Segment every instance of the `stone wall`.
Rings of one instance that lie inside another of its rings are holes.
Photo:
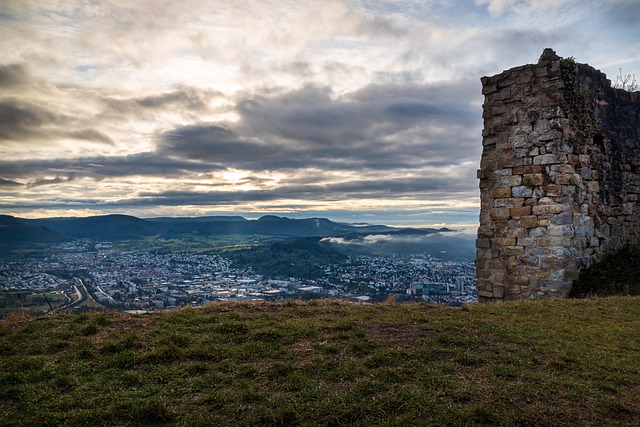
[[[562,59],[552,49],[545,49],[537,64],[516,67],[495,76],[482,78],[484,101],[483,151],[480,170],[481,209],[477,243],[477,287],[480,301],[523,299],[543,299],[567,296],[580,271],[599,261],[604,254],[614,252],[629,244],[640,244],[640,93],[614,89],[604,74],[586,64],[577,64],[572,58]]]

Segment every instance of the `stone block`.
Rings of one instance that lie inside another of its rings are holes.
[[[562,205],[556,204],[549,205],[541,205],[533,206],[532,211],[533,215],[552,215],[560,213],[563,211]]]
[[[501,246],[511,246],[516,245],[516,238],[506,237],[498,237],[500,238],[496,238],[496,243]]]
[[[517,256],[518,255],[522,255],[524,252],[524,247],[515,245],[513,246],[507,246],[502,248],[504,254],[508,256],[513,255]]]
[[[542,154],[533,158],[533,165],[541,165],[562,164],[567,163],[567,156],[564,154]]]
[[[494,203],[496,208],[503,207],[513,208],[522,206],[524,203],[524,199],[522,198],[503,198],[499,199],[495,199]]]
[[[512,175],[512,169],[510,168],[502,168],[504,169],[499,169],[494,171],[494,174],[497,176],[508,176]]]
[[[560,197],[562,194],[562,188],[564,188],[560,185],[554,184],[550,184],[546,186],[546,196],[551,197]]]
[[[512,195],[513,197],[524,198],[528,198],[533,196],[533,192],[532,188],[522,185],[524,186],[516,186],[512,187]]]
[[[546,236],[544,237],[539,237],[537,240],[537,245],[541,247],[566,246],[571,245],[571,239],[563,237],[550,237]]]
[[[504,296],[505,290],[505,286],[503,285],[494,285],[493,288],[493,294],[494,298],[503,298]]]
[[[549,122],[548,120],[544,119],[540,119],[536,120],[533,126],[533,130],[537,132],[541,132],[550,129]]]
[[[477,271],[476,276],[478,279],[482,279],[491,280],[491,270],[487,269],[481,269]]]
[[[478,289],[477,293],[478,297],[483,298],[493,298],[493,292],[489,290],[482,290]]]
[[[489,239],[476,239],[476,248],[489,248],[491,247],[491,243]]]
[[[509,137],[509,143],[511,147],[516,148],[525,147],[528,145],[528,141],[526,135],[520,134]]]
[[[557,174],[551,176],[553,183],[560,185],[568,185],[572,184],[573,180],[573,174]]]
[[[573,165],[567,164],[561,164],[559,165],[554,165],[550,166],[550,174],[571,174],[575,173],[575,169]]]
[[[592,178],[592,176],[591,169],[587,167],[584,167],[579,169],[579,172],[581,176],[584,180],[591,180]]]
[[[504,263],[502,259],[490,259],[487,265],[489,269],[504,269]]]
[[[482,239],[490,238],[494,236],[494,233],[491,228],[487,225],[482,225],[478,227],[477,238]]]
[[[547,232],[547,228],[545,227],[532,227],[529,231],[529,237],[539,237],[546,236]]]
[[[550,224],[547,228],[547,235],[555,237],[563,237],[574,236],[575,230],[573,226],[569,225],[562,225]]]
[[[522,166],[514,167],[512,170],[512,174],[515,175],[538,174],[544,171],[543,166],[536,166],[531,165],[527,166]]]
[[[501,198],[508,198],[512,196],[512,192],[511,187],[499,187],[501,188],[496,188],[492,190],[491,189],[491,194],[492,198],[496,199]]]
[[[522,181],[522,177],[520,176],[503,176],[501,177],[497,177],[496,180],[496,187],[511,187],[520,185]]]
[[[491,278],[492,283],[494,284],[494,289],[496,285],[496,284],[505,283],[506,279],[506,272],[503,268],[498,270],[490,270]]]
[[[519,218],[523,216],[527,216],[531,214],[531,207],[529,206],[525,206],[523,207],[515,207],[510,209],[510,214],[511,218]]]
[[[569,226],[567,225],[573,224],[573,213],[569,211],[568,212],[564,212],[560,214],[556,215],[551,218],[551,222],[556,225]]]
[[[587,182],[587,190],[592,193],[596,193],[599,192],[600,188],[600,186],[598,182],[596,181],[591,181]]]
[[[535,256],[528,256],[525,255],[518,257],[518,264],[529,267],[538,267],[540,262],[539,261],[539,257]]]
[[[538,218],[535,216],[525,216],[520,218],[520,220],[521,226],[527,229],[530,229],[538,226]]]
[[[536,242],[536,239],[529,237],[523,237],[517,239],[517,245],[526,247],[530,247],[535,246]]]
[[[491,208],[490,211],[490,216],[491,220],[506,220],[510,218],[509,208],[503,207],[499,208]]]
[[[513,237],[517,238],[526,236],[526,229],[520,226],[519,222],[517,223],[519,224],[508,229],[504,235],[506,236],[504,237]]]
[[[533,187],[538,186],[542,186],[544,183],[544,175],[542,174],[524,174],[522,184],[525,186]]]

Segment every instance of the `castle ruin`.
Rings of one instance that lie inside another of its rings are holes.
[[[552,49],[545,49],[537,64],[516,67],[491,77],[482,77],[484,131],[483,151],[478,175],[481,193],[481,208],[476,257],[478,298],[482,302],[521,299],[545,299],[567,296],[580,271],[600,261],[605,254],[614,253],[627,245],[640,243],[640,93],[613,88],[604,74],[586,64],[578,64],[571,58],[560,58]]]

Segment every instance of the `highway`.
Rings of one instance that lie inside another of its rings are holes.
[[[74,277],[73,279],[75,283],[73,285],[74,290],[73,295],[76,297],[71,299],[71,301],[47,313],[50,314],[60,311],[66,310],[74,307],[80,304],[88,298],[93,302],[102,306],[102,304],[98,302],[92,297],[85,284],[80,278]]]

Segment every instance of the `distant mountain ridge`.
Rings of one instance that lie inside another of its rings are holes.
[[[144,219],[122,214],[113,214],[100,216],[34,219],[24,219],[6,215],[0,215],[0,242],[4,245],[13,245],[60,242],[75,239],[87,239],[108,241],[135,240],[151,236],[168,237],[175,237],[186,234],[196,234],[206,236],[237,234],[244,235],[263,235],[289,237],[337,237],[349,235],[362,235],[375,233],[428,234],[452,231],[445,228],[438,229],[426,228],[422,229],[398,228],[381,225],[354,225],[335,222],[325,218],[315,218],[295,219],[271,215],[267,215],[255,220],[250,220],[240,216],[212,216],[188,218],[180,217],[163,217]]]

